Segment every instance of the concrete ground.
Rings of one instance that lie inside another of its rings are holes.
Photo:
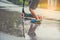
[[[24,37],[18,37],[14,36],[1,32],[0,33],[0,40],[25,40]]]

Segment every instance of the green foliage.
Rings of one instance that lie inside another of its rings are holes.
[[[28,6],[28,2],[29,4],[28,0],[25,0],[25,6]],[[19,0],[20,4],[23,4],[23,0]]]
[[[6,0],[9,1],[17,5],[22,5],[23,4],[23,0]],[[28,6],[28,0],[25,0],[25,5]]]

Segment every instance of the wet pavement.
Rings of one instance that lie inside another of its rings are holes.
[[[0,32],[0,38],[1,40],[10,40],[11,39],[11,40],[60,40],[60,22],[52,21],[51,20],[43,20],[41,25],[38,26],[35,32],[36,33],[36,36],[35,37],[31,37],[29,35],[27,35],[27,33],[30,27],[30,24],[28,24],[30,21],[25,21],[26,23],[25,23],[25,27],[27,31],[26,31],[26,33],[25,33],[25,38],[22,37],[22,38],[21,37],[15,37],[16,36],[9,35],[1,32]],[[28,23],[27,23],[28,22]]]
[[[36,34],[36,36],[37,40],[42,39],[40,40],[45,40],[43,39],[48,40],[60,40],[60,22],[48,20],[43,20],[41,25],[38,26],[35,32]],[[27,40],[28,38],[27,37],[29,37],[27,34],[26,38]],[[27,28],[29,25],[28,26],[25,25]],[[37,37],[38,37],[38,38],[37,39]]]

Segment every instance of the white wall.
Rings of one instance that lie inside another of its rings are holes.
[[[57,2],[57,0],[48,0],[48,9],[55,10]]]

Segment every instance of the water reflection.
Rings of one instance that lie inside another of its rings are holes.
[[[36,28],[37,30],[38,24],[31,23],[30,30],[29,28],[28,35],[30,36],[30,40],[37,40],[36,33],[35,32]]]

